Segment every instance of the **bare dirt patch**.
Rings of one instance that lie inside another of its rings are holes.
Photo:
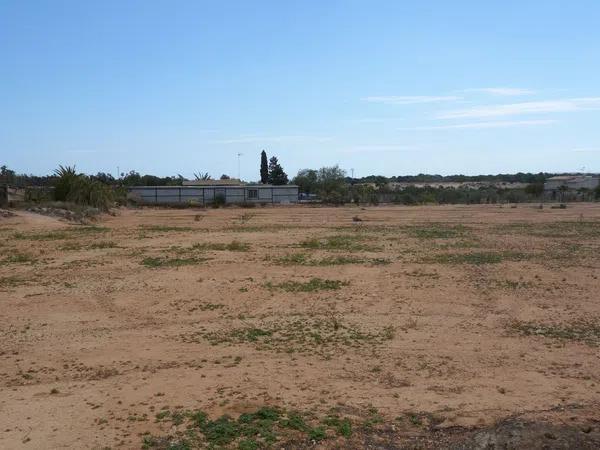
[[[78,226],[20,211],[0,223],[0,448],[157,448],[308,448],[598,448],[600,423],[600,302],[600,204],[575,204],[564,210],[495,206],[332,208],[279,207],[254,209],[251,214],[240,209],[190,210],[120,210],[115,216],[101,217],[94,226]]]

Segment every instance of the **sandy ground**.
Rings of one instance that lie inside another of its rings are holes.
[[[600,204],[576,204],[564,210],[521,205],[517,208],[490,206],[327,208],[289,207],[201,210],[121,210],[89,228],[27,213],[0,220],[0,449],[94,448],[140,448],[144,431],[159,434],[169,431],[153,417],[164,406],[204,410],[212,416],[240,413],[266,404],[322,412],[337,404],[355,412],[375,408],[388,422],[416,414],[435,419],[436,428],[484,426],[517,414],[533,418],[555,411],[593,421],[600,421]],[[342,281],[337,289],[294,292],[289,282],[306,282],[314,278]],[[251,337],[247,330],[265,330],[272,334]]]

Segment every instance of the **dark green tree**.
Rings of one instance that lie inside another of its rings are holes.
[[[309,169],[301,169],[298,173],[292,180],[293,184],[297,184],[299,188],[299,192],[310,194],[316,193],[317,187],[318,174],[317,170]]]
[[[6,165],[3,165],[0,169],[0,183],[13,184],[15,179],[15,173],[12,169],[8,169]]]
[[[541,183],[535,182],[537,183],[532,183],[528,184],[525,188],[525,192],[528,194],[535,196],[540,196],[543,194],[544,190],[544,184],[542,181]]]
[[[267,184],[269,180],[269,171],[267,157],[265,150],[262,150],[261,155],[260,175],[261,183],[263,184]]]
[[[269,173],[268,180],[270,184],[275,185],[283,185],[288,184],[288,177],[279,163],[277,157],[273,156],[269,161]]]

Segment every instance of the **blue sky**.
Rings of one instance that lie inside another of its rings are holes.
[[[422,173],[467,174],[531,171],[600,171],[600,1],[578,1],[299,1],[14,1],[0,0],[0,162],[20,172],[44,174],[61,164],[74,164],[83,172],[137,171],[162,175],[181,174],[190,178],[194,172],[237,175],[237,153],[241,155],[242,179],[257,179],[260,150],[276,155],[291,176],[302,168],[337,164],[358,176],[372,174],[393,175]]]

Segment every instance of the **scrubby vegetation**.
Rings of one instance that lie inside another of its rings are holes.
[[[91,206],[105,211],[115,204],[115,195],[113,189],[106,185],[84,174],[77,173],[75,167],[65,167],[61,166],[55,172],[56,178],[54,185],[54,198],[58,201],[66,201],[81,205]]]
[[[254,411],[241,414],[235,419],[227,414],[212,420],[204,411],[163,410],[156,414],[156,422],[169,423],[177,430],[186,429],[168,436],[156,437],[149,435],[144,436],[142,448],[149,450],[180,450],[198,448],[253,450],[261,448],[275,448],[276,443],[284,444],[291,439],[295,442],[321,441],[325,439],[339,437],[349,439],[353,433],[353,422],[350,418],[341,416],[334,411],[321,418],[310,412],[290,411],[273,407],[265,406]]]
[[[543,196],[543,187],[546,179],[557,174],[549,173],[526,173],[468,176],[462,175],[445,176],[420,174],[415,176],[396,176],[388,177],[372,175],[360,178],[351,178],[338,165],[317,169],[302,169],[290,182],[299,186],[299,192],[307,198],[330,204],[343,204],[348,203],[365,204],[392,203],[408,205],[433,204],[521,203],[539,201]],[[18,174],[6,167],[2,168],[0,181],[16,186],[55,187],[53,199],[81,205],[87,205],[104,210],[116,202],[126,202],[125,190],[129,186],[180,186],[187,179],[181,175],[162,177],[141,174],[135,171],[121,174],[116,178],[109,174],[100,172],[94,175],[77,174],[75,167],[62,166],[51,176],[37,176]],[[288,178],[275,156],[267,163],[262,156],[260,179],[262,183],[281,185],[288,183]],[[600,200],[600,186],[594,190],[586,189],[571,192],[570,199],[589,201]],[[216,208],[224,206],[224,198],[215,198],[211,205]],[[43,190],[31,190],[31,199],[39,198]],[[208,173],[196,175],[197,179],[212,179]],[[506,186],[506,183],[521,183],[517,186]],[[456,183],[450,186],[442,186],[441,183]],[[471,183],[470,187],[460,183]]]
[[[181,339],[185,342],[196,342],[200,339],[204,339],[213,345],[236,345],[244,343],[251,344],[259,350],[265,350],[286,353],[306,353],[328,358],[331,352],[339,353],[351,348],[357,349],[365,347],[373,348],[393,338],[395,334],[394,326],[384,326],[377,330],[365,330],[355,324],[347,323],[334,316],[325,319],[319,318],[304,317],[291,320],[275,321],[255,326],[250,326],[214,331],[202,330],[182,335]]]

